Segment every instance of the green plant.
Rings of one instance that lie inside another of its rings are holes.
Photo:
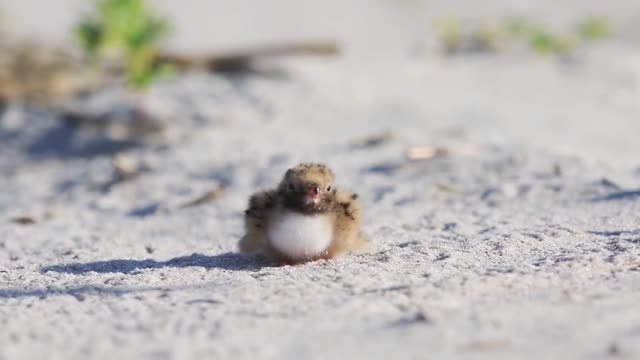
[[[550,32],[540,28],[534,28],[528,33],[527,37],[530,48],[535,51],[542,54],[565,54],[574,50],[577,42],[576,42],[575,37],[570,34],[559,34]]]
[[[440,38],[443,48],[448,54],[473,51],[473,52],[496,51],[499,45],[501,35],[496,27],[491,24],[480,24],[476,26],[463,26],[458,18],[451,17],[440,19],[437,24]]]
[[[529,50],[541,54],[565,55],[574,51],[582,42],[602,39],[609,35],[610,31],[607,22],[601,17],[593,16],[585,19],[579,23],[575,32],[560,32],[549,30],[544,26],[520,17],[508,17],[499,22],[480,24],[464,24],[456,18],[449,18],[439,23],[440,42],[443,44],[443,48],[450,54],[458,53],[464,50],[477,52],[482,51],[494,52],[505,49],[514,44],[524,44]]]
[[[590,16],[582,21],[578,26],[578,32],[583,39],[588,40],[600,40],[606,38],[610,33],[610,28],[606,19],[596,16]]]
[[[437,23],[438,28],[441,42],[443,47],[447,53],[452,53],[457,51],[460,47],[463,40],[463,35],[458,18],[448,17],[440,19]]]
[[[532,26],[524,19],[520,17],[507,17],[503,22],[502,27],[508,35],[515,37],[523,36],[529,32]]]
[[[128,84],[136,89],[145,87],[158,77],[171,71],[170,67],[166,64],[159,64],[155,61],[158,43],[168,31],[168,24],[165,20],[154,16],[147,7],[145,0],[101,0],[96,6],[94,14],[77,25],[74,32],[81,46],[91,60],[95,61],[107,54],[116,53],[122,61]]]

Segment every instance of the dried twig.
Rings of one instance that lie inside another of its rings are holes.
[[[359,139],[357,139],[350,144],[354,148],[361,148],[359,149],[370,148],[380,146],[395,140],[397,136],[394,132],[390,130],[383,131],[384,132],[366,137]]]
[[[113,157],[112,161],[113,171],[113,175],[112,179],[98,186],[101,192],[109,192],[114,186],[124,182],[131,181],[139,178],[143,171],[146,170],[146,167],[134,164],[131,159],[121,155]]]
[[[18,216],[11,219],[11,222],[22,225],[32,225],[36,223],[36,220],[32,217],[28,215],[23,215],[25,216]]]
[[[340,51],[340,47],[336,42],[328,41],[321,41],[317,42],[309,42],[277,44],[260,46],[248,49],[211,54],[189,55],[166,52],[162,52],[157,55],[156,60],[159,63],[167,63],[172,65],[181,70],[204,69],[212,71],[218,71],[244,69],[248,68],[252,62],[260,58],[290,55],[337,55]]]
[[[216,188],[193,200],[181,206],[181,208],[185,208],[197,206],[212,202],[220,198],[224,193],[226,189],[224,185],[218,185]]]
[[[110,76],[119,74],[124,69],[117,69],[116,74],[107,65],[99,68],[91,67],[66,49],[58,49],[45,44],[35,43],[2,43],[0,45],[0,105],[4,103],[15,102],[49,106],[54,105],[61,100],[79,94],[92,92],[106,85]],[[340,52],[340,46],[334,41],[307,42],[266,45],[242,50],[208,54],[194,55],[166,52],[160,52],[153,61],[158,64],[170,64],[180,70],[202,69],[214,71],[239,70],[247,70],[255,60],[267,57],[297,55],[334,55]],[[86,114],[69,114],[74,118],[89,117]],[[90,119],[94,122],[100,119]]]
[[[72,95],[92,90],[103,86],[106,80],[103,73],[94,71],[85,65],[68,51],[39,43],[29,42],[25,43],[0,43],[0,102],[15,102],[42,105],[51,105],[62,99]]]
[[[511,346],[511,340],[504,338],[499,338],[495,339],[477,340],[469,344],[466,348],[466,350],[471,351],[494,351],[503,349],[507,348]]]

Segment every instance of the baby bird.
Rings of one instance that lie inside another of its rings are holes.
[[[245,215],[245,234],[239,242],[240,252],[247,253],[262,252],[272,259],[293,264],[322,259],[329,259],[346,252],[360,250],[368,243],[367,237],[360,228],[360,210],[357,200],[357,195],[336,188],[334,184],[334,176],[330,169],[324,165],[312,163],[303,163],[289,169],[276,189],[256,193],[251,196]]]

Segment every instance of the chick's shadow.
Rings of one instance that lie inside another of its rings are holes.
[[[195,253],[188,256],[177,257],[166,261],[158,261],[151,259],[140,260],[126,259],[118,259],[92,262],[82,263],[71,263],[46,266],[40,269],[42,273],[53,272],[73,274],[83,274],[92,272],[101,273],[111,273],[134,274],[146,269],[173,268],[202,267],[209,269],[215,268],[233,271],[256,271],[269,264],[264,259],[259,256],[251,256],[235,253],[227,253],[211,256]]]
[[[151,259],[140,260],[120,259],[82,263],[72,263],[46,266],[41,268],[41,273],[54,272],[80,275],[93,272],[98,273],[116,273],[133,275],[145,269],[201,267],[208,269],[216,268],[233,271],[257,271],[263,267],[272,265],[260,256],[250,256],[234,253],[227,253],[211,256],[194,253],[188,256],[177,257],[166,261],[158,261]],[[16,288],[0,289],[0,299],[13,299],[29,297],[37,297],[41,299],[45,299],[51,296],[62,295],[72,296],[79,301],[84,301],[87,295],[119,296],[132,293],[151,292],[168,292],[177,288],[160,286],[152,287],[127,287],[94,285],[89,285],[66,287],[51,287],[31,289]],[[178,288],[187,288],[196,285],[186,285]]]

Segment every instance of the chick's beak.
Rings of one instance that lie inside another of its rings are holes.
[[[307,203],[315,202],[318,200],[320,192],[320,188],[316,185],[312,185],[307,188],[305,199]]]

